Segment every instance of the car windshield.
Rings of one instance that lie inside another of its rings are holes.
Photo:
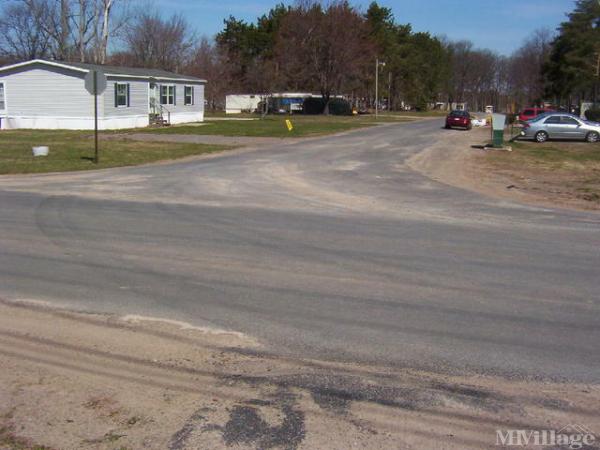
[[[465,111],[453,111],[449,114],[452,116],[459,117],[468,117],[469,115],[469,113]]]

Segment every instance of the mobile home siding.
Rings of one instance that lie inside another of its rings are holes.
[[[103,95],[104,109],[105,117],[114,117],[133,116],[148,115],[149,111],[148,101],[149,102],[148,96],[149,84],[147,80],[139,80],[128,78],[119,78],[110,76],[107,81],[107,88]],[[129,84],[129,106],[125,106],[115,107],[115,83],[122,83]]]
[[[31,117],[38,117],[53,116],[59,118],[78,118],[93,117],[93,107],[92,98],[84,87],[84,73],[79,74],[65,69],[37,65],[26,71],[17,70],[0,74],[0,80],[6,84],[6,116]]]
[[[171,85],[175,86],[175,105],[163,105],[171,114],[171,123],[182,123],[196,121],[202,121],[204,117],[204,84],[196,82],[185,82],[181,81],[173,82],[168,82],[164,81],[159,84],[166,85]],[[185,105],[184,92],[185,94],[185,86],[193,86],[194,90],[194,101],[192,105]]]

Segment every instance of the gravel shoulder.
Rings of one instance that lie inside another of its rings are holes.
[[[513,201],[542,207],[561,208],[583,211],[600,211],[600,202],[587,200],[577,194],[576,174],[567,172],[561,174],[549,167],[535,164],[520,165],[515,163],[507,167],[498,157],[501,150],[484,150],[474,147],[489,141],[489,129],[481,128],[467,132],[452,130],[447,132],[448,138],[438,142],[407,160],[407,166],[437,181],[499,199]],[[503,159],[510,158],[512,154],[508,153]]]
[[[600,427],[596,408],[600,399],[600,386],[548,383],[477,376],[451,377],[416,371],[372,366],[343,365],[326,361],[285,359],[263,351],[260,344],[243,335],[189,327],[181,324],[127,317],[71,312],[37,303],[0,301],[0,444],[1,448],[112,449],[284,448],[288,449],[419,448],[478,449],[495,445],[496,429],[518,428],[549,429],[576,423],[597,431]]]

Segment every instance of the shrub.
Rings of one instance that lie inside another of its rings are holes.
[[[419,112],[423,112],[428,110],[428,105],[427,100],[423,98],[419,98],[416,102],[415,106],[415,110]]]
[[[332,98],[329,102],[329,114],[334,115],[352,115],[352,106],[347,100],[339,98]],[[320,98],[316,98],[308,97],[303,104],[303,110],[304,114],[314,115],[323,113],[325,109],[325,102]]]
[[[351,104],[346,99],[335,98],[330,100],[329,105],[329,113],[333,115],[352,115],[352,109]]]
[[[304,114],[314,115],[323,113],[325,105],[321,98],[315,98],[309,97],[304,100],[303,106],[303,110]]]
[[[585,115],[588,120],[596,122],[600,122],[600,108],[593,108],[595,109],[590,109],[585,112]]]

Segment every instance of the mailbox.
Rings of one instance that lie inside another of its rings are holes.
[[[504,144],[504,131],[506,120],[506,115],[502,114],[492,114],[492,144],[494,148],[502,148]]]

